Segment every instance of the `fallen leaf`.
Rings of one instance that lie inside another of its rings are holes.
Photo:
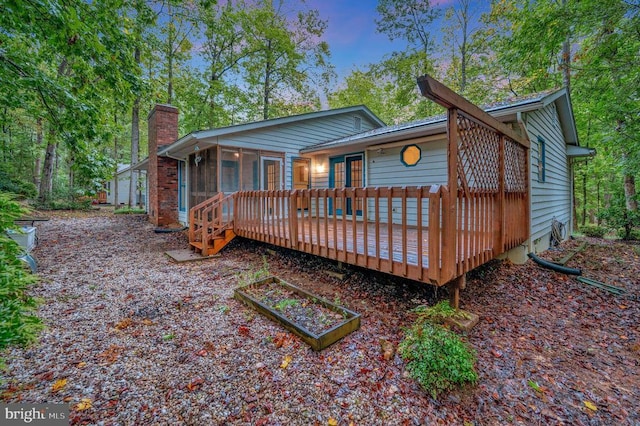
[[[337,426],[338,424],[337,420],[333,418],[329,418],[328,423],[329,426]]]
[[[80,402],[79,403],[75,405],[74,409],[78,411],[83,411],[92,408],[92,403],[91,399],[87,398],[82,398]]]
[[[282,362],[280,366],[280,368],[284,369],[288,367],[288,366],[292,360],[292,358],[290,355],[286,355]]]
[[[133,321],[129,318],[125,318],[117,323],[115,326],[116,329],[121,330],[125,329],[129,327],[133,324]]]
[[[590,409],[588,410],[596,411],[598,410],[597,406],[593,403],[585,400],[583,402],[586,408]]]
[[[197,389],[198,387],[204,383],[204,381],[203,379],[198,377],[198,378],[193,379],[188,385],[187,383],[187,388],[189,391],[193,391]]]
[[[250,332],[249,328],[245,326],[240,326],[238,329],[239,334],[243,336],[249,336]]]
[[[395,349],[392,343],[384,339],[380,339],[379,341],[383,358],[388,361],[388,360],[392,359],[394,355]]]
[[[285,347],[292,343],[293,338],[291,337],[293,336],[288,333],[277,333],[274,339],[274,342],[276,346],[276,348]]]
[[[51,391],[55,393],[61,390],[65,387],[67,383],[67,379],[58,379],[52,386],[52,387]]]
[[[87,363],[85,362],[81,362],[77,364],[77,368],[83,369],[82,368],[86,367]]]
[[[141,322],[145,325],[150,326],[148,325],[153,325],[153,322],[149,319],[145,319]]]

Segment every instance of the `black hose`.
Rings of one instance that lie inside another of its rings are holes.
[[[533,253],[529,253],[528,256],[530,258],[536,263],[541,266],[555,271],[570,275],[581,275],[582,273],[581,269],[575,268],[571,268],[559,265],[542,259],[538,257]]]
[[[155,228],[154,231],[156,233],[169,233],[180,232],[185,230],[189,228],[185,226],[186,227],[178,228]]]

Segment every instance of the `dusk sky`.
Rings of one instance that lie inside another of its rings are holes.
[[[308,0],[307,4],[310,9],[318,9],[322,19],[328,20],[329,27],[325,34],[325,39],[329,44],[332,55],[332,62],[335,66],[340,79],[356,68],[364,69],[367,64],[379,62],[384,55],[396,50],[402,50],[405,46],[404,41],[390,42],[387,36],[376,32],[375,20],[379,17],[376,10],[377,0],[358,0],[354,1],[334,0]],[[488,7],[489,1],[480,0],[472,2],[472,9],[483,9]],[[447,7],[455,4],[457,0],[440,0],[432,3]],[[475,12],[478,18],[481,12]]]

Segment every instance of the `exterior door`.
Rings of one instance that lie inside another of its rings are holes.
[[[262,157],[261,190],[279,190],[283,189],[282,178],[282,159],[274,157]]]
[[[352,187],[364,187],[364,163],[362,154],[355,154],[338,157],[330,158],[330,167],[329,186],[333,188]],[[342,199],[335,199],[335,214],[338,215],[342,214],[342,209],[346,207],[346,214],[353,214],[355,209],[355,215],[362,215],[362,200],[356,200],[356,206],[352,205],[352,199],[348,198],[344,207],[342,204]],[[333,211],[333,206],[330,206],[330,211]]]
[[[292,182],[294,190],[303,189],[310,189],[310,159],[299,158],[292,161]],[[308,209],[308,202],[307,198],[297,198],[297,209]]]

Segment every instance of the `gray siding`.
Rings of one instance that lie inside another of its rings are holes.
[[[376,125],[364,115],[356,112],[342,114],[335,116],[324,117],[313,120],[308,120],[252,131],[235,134],[220,136],[217,141],[219,145],[250,149],[256,149],[284,153],[285,157],[284,171],[285,175],[285,188],[290,189],[292,185],[291,179],[292,173],[291,169],[293,157],[300,157],[299,150],[308,146],[373,129]],[[361,120],[361,131],[356,131],[354,127],[354,119],[357,115]]]
[[[447,183],[446,140],[416,144],[421,148],[421,159],[415,166],[407,167],[400,161],[402,147],[384,148],[382,154],[375,151],[368,151],[367,172],[368,186],[380,187],[389,186],[422,186]],[[406,145],[411,145],[412,141],[407,141]]]
[[[526,125],[531,143],[531,241],[537,246],[548,247],[548,235],[551,229],[551,223],[554,218],[566,224],[571,220],[571,183],[566,152],[566,147],[557,112],[554,103],[542,109],[526,114]],[[545,182],[540,182],[538,174],[538,163],[540,156],[537,140],[539,135],[545,142]],[[534,243],[541,238],[539,244]]]
[[[421,159],[415,166],[407,167],[401,161],[401,152],[403,147],[384,148],[380,154],[377,150],[368,151],[366,172],[369,186],[378,187],[426,186],[447,183],[446,140],[417,143],[421,150]],[[394,223],[401,223],[402,217],[402,211],[400,206],[394,204],[393,219]],[[407,213],[411,218],[415,217],[417,208],[415,200],[410,200],[407,204]],[[424,199],[422,225],[428,225],[428,202]],[[386,204],[382,203],[380,207],[380,213],[383,218],[388,214]],[[415,221],[411,220],[408,225],[415,225]],[[405,146],[414,143],[408,140]],[[368,210],[373,210],[373,203]]]

